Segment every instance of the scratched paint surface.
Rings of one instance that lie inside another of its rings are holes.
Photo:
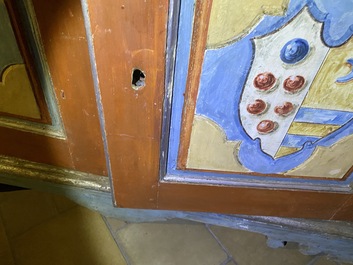
[[[228,173],[229,178],[247,172],[330,178],[339,180],[347,173],[353,162],[350,152],[352,146],[353,120],[353,108],[351,103],[353,99],[352,82],[349,78],[352,68],[348,63],[353,56],[352,47],[353,3],[349,1],[331,1],[321,0],[309,1],[293,0],[288,3],[287,11],[283,13],[268,14],[259,8],[261,18],[249,31],[238,29],[242,37],[230,37],[219,47],[206,49],[197,101],[195,121],[192,132],[187,167],[200,170],[214,170],[213,176],[217,176],[217,171],[235,172],[234,174]],[[173,174],[185,174],[176,169],[177,150],[179,145],[178,134],[182,104],[182,89],[178,92],[185,84],[187,60],[177,56],[177,78],[174,85],[173,111],[168,168]],[[192,14],[183,3],[182,8],[181,31],[179,31],[179,54],[187,56],[189,52],[192,18]],[[307,55],[301,57],[293,63],[281,57],[281,51],[286,44],[296,38],[308,43]],[[254,88],[254,79],[258,73],[274,72],[276,83],[267,92]],[[296,90],[286,90],[284,83],[287,76],[292,76],[293,82],[295,76],[304,76],[305,80],[303,87]],[[250,114],[246,107],[257,98],[266,102],[263,113]],[[273,112],[276,106],[286,102],[292,103],[293,109],[290,114],[279,115]],[[266,127],[267,132],[260,132],[257,126],[262,120],[273,121],[274,126]],[[212,137],[220,148],[211,143],[205,144],[210,137],[202,128],[208,128],[213,123]],[[246,2],[238,2],[239,8],[246,9]],[[286,32],[294,23],[297,30]],[[203,152],[202,146],[207,146],[207,152]],[[315,31],[307,30],[316,27]],[[272,40],[266,44],[266,39]],[[232,146],[233,152],[229,150]]]

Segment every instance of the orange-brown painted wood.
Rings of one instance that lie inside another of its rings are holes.
[[[257,215],[287,217],[313,218],[326,219],[341,219],[353,220],[347,215],[336,216],[338,209],[347,203],[351,195],[324,192],[280,190],[252,188],[230,187],[197,185],[169,183],[161,183],[159,190],[159,208],[177,209],[182,208],[188,211],[206,211],[229,214],[233,213],[251,215]]]
[[[46,0],[32,0],[42,41],[61,115],[67,136],[66,141],[36,134],[0,127],[0,155],[6,155],[48,164],[101,175],[107,175],[105,160],[97,110],[85,31],[81,5],[79,0],[62,1]]]
[[[0,148],[1,155],[5,155],[19,158],[31,161],[38,162],[61,167],[68,168],[74,168],[72,160],[67,158],[70,151],[68,147],[67,141],[61,141],[57,139],[36,134],[32,134],[25,132],[7,128],[0,128],[0,138],[3,143]]]
[[[121,205],[125,201],[131,201],[136,207],[149,208],[155,208],[157,196],[157,190],[158,179],[153,177],[158,176],[162,110],[164,82],[166,32],[166,23],[168,11],[168,0],[154,0],[150,1],[134,0],[129,1],[119,0],[107,0],[103,2],[92,0],[88,1],[91,27],[94,43],[94,48],[106,125],[106,129],[111,166],[113,174],[113,184],[117,203]],[[131,83],[132,73],[135,68],[142,70],[146,77],[146,86],[140,90],[134,90]],[[144,185],[136,185],[140,180]]]

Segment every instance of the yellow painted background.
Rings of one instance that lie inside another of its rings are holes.
[[[249,0],[245,1],[237,0],[213,0],[209,28],[207,46],[210,47],[216,47],[223,46],[227,43],[242,37],[248,32],[260,21],[264,14],[271,15],[283,15],[287,8],[289,0],[265,0],[261,1],[255,0]]]
[[[288,0],[265,0],[261,2],[254,0],[244,1],[222,0],[214,0],[211,15],[208,38],[208,48],[220,47],[243,36],[257,24],[264,14],[283,15],[288,4]],[[339,48],[331,48],[321,68],[312,84],[311,88],[303,103],[302,107],[349,111],[353,111],[353,81],[343,84],[336,83],[336,79],[347,74],[352,70],[350,66],[346,64],[346,60],[353,57],[353,38]],[[237,154],[240,142],[232,141],[227,141],[221,128],[206,118],[196,116],[193,126],[187,166],[192,168],[223,171],[250,172],[237,161]],[[312,156],[303,164],[287,172],[282,173],[286,175],[332,178],[337,179],[342,178],[351,167],[353,163],[351,152],[353,145],[353,136],[349,136],[329,147],[317,147]],[[291,133],[321,136],[336,130],[338,126],[293,123],[289,131]],[[281,156],[297,151],[299,149],[282,147],[276,155]]]
[[[0,84],[0,112],[7,113],[15,115],[37,119],[41,118],[40,110],[36,101],[28,75],[26,71],[25,65],[21,64],[22,65],[13,65],[7,68],[4,72],[2,76],[2,81]]]

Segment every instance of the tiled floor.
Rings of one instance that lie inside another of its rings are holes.
[[[103,217],[97,213],[82,207],[62,197],[35,191],[0,192],[0,265],[7,265],[111,265],[157,265],[161,264],[166,265],[199,265],[284,265],[335,265],[340,264],[322,257],[309,257],[301,254],[294,243],[290,243],[283,249],[271,249],[267,247],[265,237],[258,234],[179,220],[173,220],[163,223],[128,223],[115,219]]]

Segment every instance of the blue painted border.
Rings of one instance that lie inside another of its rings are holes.
[[[183,107],[185,90],[187,78],[191,43],[192,33],[192,28],[194,16],[195,0],[191,1],[181,1],[180,10],[178,37],[176,56],[173,91],[171,121],[169,143],[169,149],[167,163],[167,174],[176,169],[179,143],[181,115]]]

